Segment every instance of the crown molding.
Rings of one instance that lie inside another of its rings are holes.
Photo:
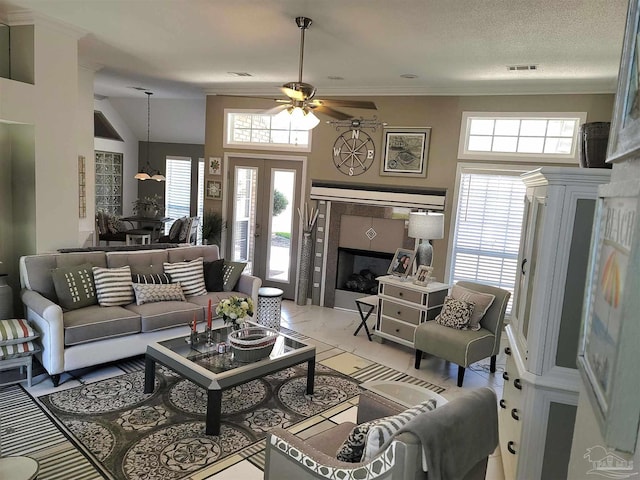
[[[28,10],[15,10],[7,13],[7,21],[10,26],[31,25],[40,26],[51,29],[63,34],[70,36],[76,40],[81,38],[88,34],[89,32],[83,29],[42,14]]]
[[[510,86],[505,84],[481,85],[472,81],[442,87],[425,85],[405,86],[318,87],[316,97],[321,98],[335,96],[348,96],[352,97],[363,96],[477,96],[504,95],[539,95],[562,94],[616,94],[616,79],[602,81],[588,82],[551,81],[535,82]],[[243,86],[226,84],[222,85],[202,88],[206,95],[255,96],[280,96],[279,87],[268,85]]]

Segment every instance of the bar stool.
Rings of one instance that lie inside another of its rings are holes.
[[[280,330],[281,310],[281,301],[284,292],[280,289],[271,287],[261,287],[258,291],[257,323],[259,324],[278,331]]]

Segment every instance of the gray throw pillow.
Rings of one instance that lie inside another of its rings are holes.
[[[223,290],[227,292],[234,291],[236,285],[246,266],[246,263],[238,262],[231,262],[225,261],[223,271],[224,281]]]
[[[81,265],[62,267],[53,270],[51,274],[59,305],[65,310],[72,310],[89,306],[94,305],[98,303],[93,273],[91,264],[87,263]]]

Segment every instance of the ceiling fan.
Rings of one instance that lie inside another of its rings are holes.
[[[377,109],[375,103],[368,101],[344,100],[323,100],[314,98],[316,93],[316,87],[302,81],[305,33],[312,23],[312,19],[300,16],[294,19],[301,32],[298,82],[289,82],[282,85],[281,90],[289,99],[276,101],[286,103],[268,111],[272,113],[282,110],[278,115],[290,115],[297,128],[310,130],[316,126],[319,122],[314,112],[322,113],[338,120],[345,120],[353,118],[353,116],[335,109],[334,107],[359,108],[366,109]]]

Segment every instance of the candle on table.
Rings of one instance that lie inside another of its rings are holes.
[[[212,325],[212,306],[211,299],[209,299],[208,302],[208,309],[207,324],[207,328],[211,329]]]
[[[196,332],[197,330],[197,325],[196,314],[194,313],[192,329],[193,332]]]

